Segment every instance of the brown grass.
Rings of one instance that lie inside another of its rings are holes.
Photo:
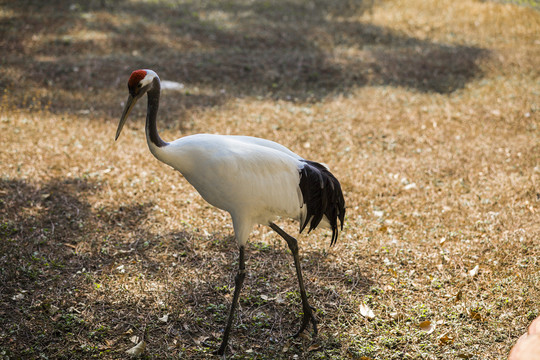
[[[144,106],[138,105],[117,144],[113,140],[129,73],[138,67],[152,67],[164,79],[184,82],[185,92],[163,92],[159,124],[165,139],[201,132],[251,135],[276,140],[305,157],[327,163],[343,184],[348,208],[345,229],[336,247],[329,248],[329,235],[323,231],[299,237],[307,288],[320,320],[320,336],[289,340],[299,324],[300,302],[291,258],[284,243],[266,227],[254,228],[248,253],[248,274],[231,343],[231,358],[244,359],[342,359],[501,359],[540,311],[540,188],[539,47],[540,13],[532,8],[493,2],[459,1],[387,1],[383,2],[321,1],[91,1],[87,4],[58,0],[0,2],[0,88],[3,92],[0,108],[0,167],[0,359],[124,358],[132,337],[146,335],[146,358],[209,358],[219,342],[231,297],[237,252],[228,215],[206,204],[182,177],[150,156],[143,134]],[[367,304],[376,314],[371,321],[360,315],[360,304]],[[417,325],[426,319],[437,327],[429,334]],[[284,222],[293,234],[297,226]],[[169,313],[167,323],[157,319]]]

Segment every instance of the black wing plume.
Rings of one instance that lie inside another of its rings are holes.
[[[306,164],[300,171],[300,181],[299,185],[303,196],[303,200],[307,208],[307,214],[299,229],[301,233],[309,222],[310,224],[308,232],[316,228],[325,215],[328,220],[332,230],[331,246],[337,241],[338,233],[338,227],[337,220],[340,219],[341,231],[343,227],[345,212],[345,203],[340,183],[328,169],[322,164],[316,162],[305,160],[301,160]]]

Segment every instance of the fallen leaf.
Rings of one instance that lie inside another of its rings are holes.
[[[288,340],[285,344],[282,350],[283,353],[285,353],[289,351],[291,344],[290,340]]]
[[[436,325],[431,322],[432,321],[427,320],[418,324],[418,325],[420,329],[428,334],[432,333],[435,329]]]
[[[469,359],[473,357],[473,355],[471,354],[461,353],[457,355],[458,358],[465,359]]]
[[[444,334],[440,337],[439,338],[439,345],[445,345],[452,344],[454,341],[454,339],[446,334]]]
[[[416,183],[412,183],[408,184],[404,186],[404,190],[409,190],[416,189],[417,187]]]
[[[110,349],[111,347],[107,345],[103,344],[102,344],[98,346],[98,350],[103,351]]]
[[[457,302],[461,300],[463,296],[462,290],[459,290],[457,294],[455,296],[455,302]]]
[[[131,336],[130,339],[130,341],[135,344],[139,343],[139,336],[133,335],[135,336]]]
[[[320,344],[313,344],[306,350],[309,352],[316,351],[320,349],[321,348]]]
[[[481,315],[479,311],[475,310],[466,309],[471,319],[479,321],[484,321],[484,319],[482,315]]]
[[[72,306],[68,308],[68,312],[74,313],[73,312],[80,314],[81,314],[81,311],[80,311],[74,307]],[[80,303],[78,304],[85,305],[81,303]]]
[[[360,306],[360,314],[364,317],[370,319],[376,318],[374,313],[368,306],[363,303],[361,303]]]
[[[469,276],[473,278],[474,277],[478,274],[479,270],[479,265],[476,265],[473,269],[469,271]]]
[[[196,345],[201,345],[201,343],[203,343],[210,337],[206,336],[202,336],[197,339],[194,339],[194,341],[198,344]]]
[[[113,346],[116,342],[117,341],[105,339],[106,346],[110,347],[109,348]]]
[[[167,323],[168,319],[168,314],[166,314],[161,317],[157,319],[161,322],[166,323]]]
[[[127,354],[134,356],[140,356],[144,351],[146,347],[146,344],[144,340],[143,340],[137,344],[137,345],[126,351]]]
[[[49,313],[50,315],[54,315],[58,312],[59,308],[57,306],[53,305],[51,305],[49,309]]]
[[[13,300],[22,300],[24,298],[24,294],[20,293],[18,294],[13,296],[12,299]]]

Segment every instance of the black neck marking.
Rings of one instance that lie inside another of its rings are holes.
[[[148,137],[152,143],[158,147],[163,147],[169,144],[162,140],[158,133],[157,128],[157,113],[159,108],[160,90],[160,82],[158,78],[153,79],[153,85],[151,90],[147,92],[148,102],[147,109],[146,128],[146,132]]]

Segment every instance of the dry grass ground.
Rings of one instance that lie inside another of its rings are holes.
[[[0,87],[2,94],[0,109],[0,359],[51,359],[124,358],[135,337],[146,333],[146,359],[209,358],[219,342],[230,299],[237,253],[228,215],[207,205],[180,175],[151,157],[144,139],[144,104],[137,107],[118,142],[113,141],[130,71],[142,67],[153,68],[163,79],[184,82],[184,91],[163,93],[159,125],[165,140],[200,132],[252,135],[276,140],[307,158],[326,162],[342,182],[348,207],[345,228],[337,245],[329,249],[329,236],[323,231],[299,237],[307,288],[320,320],[320,336],[289,340],[299,324],[300,301],[291,257],[284,243],[264,226],[254,230],[248,252],[248,273],[231,342],[230,359],[505,359],[513,343],[540,312],[540,74],[540,13],[533,8],[495,2],[398,0],[373,3],[347,0],[282,1],[218,0],[32,1],[0,1]],[[365,305],[374,312],[372,318],[365,318]],[[296,224],[284,224],[295,234]]]

